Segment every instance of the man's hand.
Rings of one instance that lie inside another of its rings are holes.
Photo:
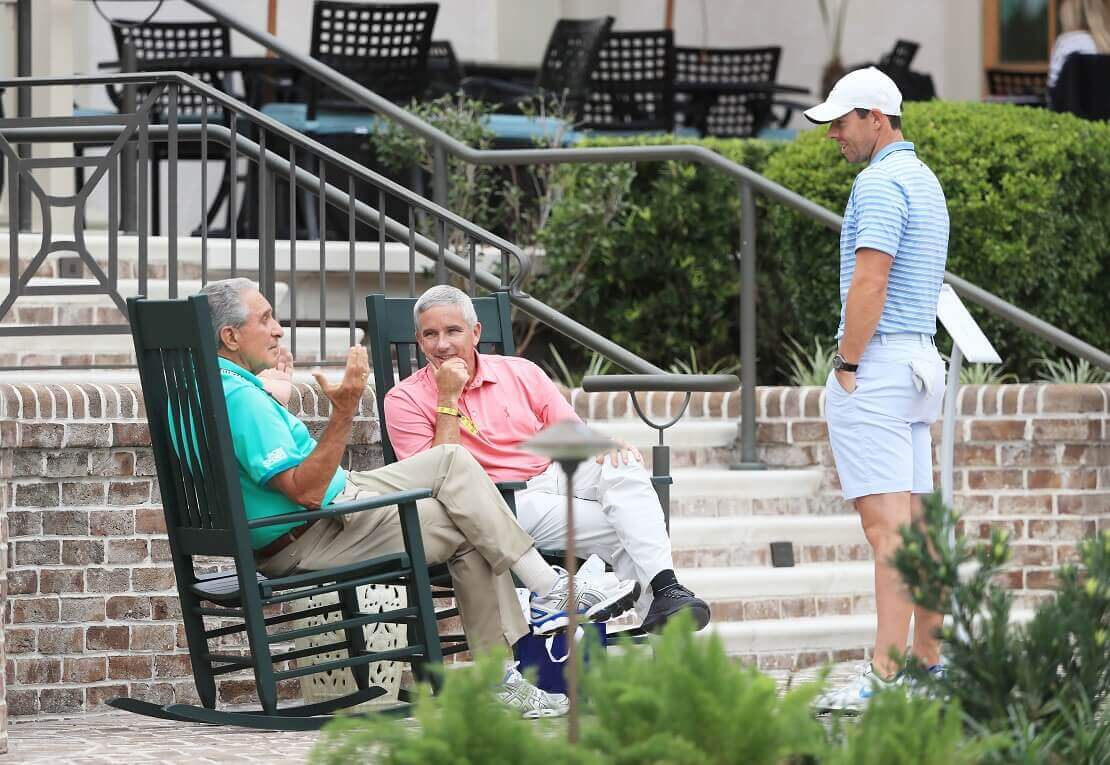
[[[262,380],[264,389],[283,406],[287,406],[292,392],[293,358],[291,353],[286,347],[280,346],[276,367],[262,371],[257,376]]]
[[[854,392],[856,388],[856,373],[843,370],[836,370],[835,374],[838,382],[845,391],[850,394]]]
[[[446,360],[435,372],[435,379],[438,390],[438,405],[455,407],[469,378],[469,372],[464,361],[457,357]]]
[[[616,439],[618,445],[607,454],[602,454],[596,457],[597,464],[603,464],[607,457],[610,459],[613,466],[617,466],[621,461],[624,464],[630,464],[630,458],[641,463],[643,462],[643,457],[639,450],[621,439]]]
[[[320,371],[312,373],[322,393],[328,398],[335,410],[344,415],[352,415],[356,412],[367,384],[369,369],[367,352],[364,346],[352,346],[348,353],[344,375],[339,384],[332,386]]]

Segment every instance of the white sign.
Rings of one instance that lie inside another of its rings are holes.
[[[937,309],[937,317],[960,350],[967,361],[973,363],[988,363],[997,364],[1001,363],[1001,358],[951,286],[943,283],[940,292]]]

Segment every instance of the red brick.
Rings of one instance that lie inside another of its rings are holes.
[[[132,588],[137,592],[158,592],[174,590],[176,586],[173,569],[169,567],[158,567],[154,568],[135,568],[132,572]]]
[[[43,569],[40,574],[40,592],[45,593],[79,593],[84,592],[84,571],[80,569]]]
[[[1033,422],[1033,441],[1081,441],[1098,439],[1101,435],[1098,421],[1080,418],[1058,419],[1036,418]]]
[[[779,444],[783,444],[787,443],[787,427],[786,423],[766,422],[759,422],[757,426],[757,441],[761,444],[775,443]]]
[[[95,711],[109,700],[128,696],[126,684],[119,684],[117,685],[98,686],[89,688],[85,690],[85,703],[87,711]]]
[[[44,534],[48,535],[71,536],[83,536],[88,535],[89,529],[88,512],[80,510],[51,510],[42,512]]]
[[[37,572],[33,569],[10,570],[7,574],[8,595],[29,595],[38,593],[38,577]]]
[[[64,435],[64,428],[62,424],[46,423],[31,424],[27,423],[20,423],[19,432],[19,445],[23,447],[42,448],[62,448]]]
[[[118,593],[127,592],[130,588],[130,570],[126,568],[109,568],[91,567],[86,570],[86,588],[88,592],[103,593]]]
[[[156,466],[151,449],[139,449],[135,451],[135,458],[133,474],[137,477],[144,476],[156,476]]]
[[[119,510],[98,510],[90,512],[90,535],[95,536],[129,537],[135,533],[135,520],[134,511],[129,509]]]
[[[152,562],[170,562],[172,558],[168,540],[164,539],[152,539],[150,547],[150,556]]]
[[[31,653],[35,652],[36,640],[36,631],[32,629],[23,629],[8,627],[5,631],[5,650],[9,657],[16,654]]]
[[[20,658],[14,660],[15,670],[14,674],[16,682],[25,685],[45,685],[59,682],[61,675],[61,660],[57,658]]]
[[[8,712],[12,717],[33,715],[39,713],[41,710],[39,703],[38,691],[32,690],[23,690],[9,689],[6,694],[7,708]]]
[[[1062,488],[1069,489],[1095,489],[1097,485],[1098,471],[1091,469],[1068,469],[1061,468],[1054,470],[1030,470],[1027,477],[1028,489]]]
[[[1006,464],[998,460],[995,447],[990,445],[972,444],[955,444],[954,457],[955,464],[968,467],[975,466],[992,466]]]
[[[146,651],[173,650],[175,646],[175,631],[173,625],[136,625],[132,628],[130,648],[134,651]]]
[[[164,511],[160,508],[137,508],[135,512],[136,533],[143,534],[167,534]]]
[[[106,606],[107,618],[113,620],[145,620],[150,618],[151,614],[150,598],[131,596],[116,596],[108,598]]]
[[[145,561],[148,556],[148,542],[143,539],[110,539],[107,544],[106,563],[136,563]]]
[[[92,651],[127,650],[129,646],[129,626],[108,626],[96,625],[87,628],[86,637],[87,650]]]
[[[52,714],[60,714],[78,712],[82,711],[83,698],[84,694],[82,689],[72,688],[66,689],[53,688],[42,690],[40,694],[41,712]]]
[[[1097,413],[1106,411],[1106,402],[1102,393],[1096,385],[1080,385],[1054,384],[1046,387],[1042,397],[1040,412],[1045,413],[1077,413],[1082,414]]]
[[[149,654],[144,656],[126,655],[108,656],[108,679],[145,680],[152,678],[152,658]]]
[[[852,600],[848,597],[817,597],[816,602],[817,613],[819,616],[836,615],[847,615],[852,613]]]
[[[1103,515],[1110,514],[1110,493],[1087,493],[1083,494],[1057,495],[1058,512],[1063,515]]]
[[[169,655],[159,654],[154,656],[154,671],[153,676],[156,678],[187,677],[192,675],[192,667],[188,654],[175,654]]]
[[[151,444],[148,424],[144,423],[112,423],[112,446],[132,446],[149,447]]]
[[[743,615],[744,620],[777,619],[781,618],[781,609],[779,601],[775,600],[762,600],[744,602]]]
[[[17,566],[33,565],[37,566],[61,563],[61,543],[57,540],[17,540],[14,544],[13,564]]]
[[[152,596],[150,600],[152,611],[152,619],[160,621],[163,620],[176,620],[181,618],[182,614],[179,599],[175,596]]]
[[[61,551],[62,563],[69,565],[86,565],[90,563],[102,563],[104,559],[104,545],[103,541],[81,540],[63,540]]]
[[[782,608],[782,618],[792,618],[813,617],[817,616],[815,600],[812,598],[804,598],[800,599],[784,599],[781,604]]]
[[[971,422],[970,440],[974,442],[979,441],[1017,441],[1025,439],[1026,420],[988,419],[978,419]]]
[[[12,600],[12,623],[19,624],[44,623],[52,624],[58,621],[60,606],[58,599],[54,597],[43,597],[41,598],[20,598]]]
[[[54,452],[46,452],[43,471],[40,475],[51,478],[81,476],[87,475],[87,467],[88,453],[83,450],[66,450]]]
[[[790,429],[791,437],[793,442],[812,442],[817,441],[822,442],[827,441],[828,437],[827,424],[822,421],[799,421],[792,423]]]
[[[63,665],[63,682],[85,684],[106,680],[106,662],[104,657],[88,657],[86,658],[65,658]]]
[[[20,507],[57,507],[60,502],[60,491],[59,484],[55,482],[42,483],[37,481],[36,483],[23,483],[15,485],[14,505]]]
[[[26,536],[40,536],[42,532],[42,511],[20,511],[8,509],[7,516],[9,535],[10,539]]]
[[[108,488],[108,504],[115,506],[127,506],[149,504],[151,497],[151,482],[147,480],[140,480],[136,481],[111,481]]]
[[[91,622],[102,621],[105,617],[105,602],[103,597],[62,597],[61,604],[60,622]]]
[[[1019,393],[1021,389],[1019,385],[1005,385],[1000,387],[1002,388],[1002,396],[1001,400],[1000,413],[1006,415],[1018,414]]]
[[[257,697],[255,685],[253,680],[228,680],[220,683],[218,687],[219,700],[228,704],[239,704],[257,702]]]
[[[1029,494],[1013,495],[1004,495],[998,495],[998,514],[1003,515],[1046,515],[1052,513],[1052,497],[1047,495],[1033,495]]]
[[[1046,570],[1034,570],[1026,571],[1025,576],[1025,585],[1027,589],[1053,589],[1057,586],[1058,582],[1053,571],[1050,569]]]
[[[1009,489],[1018,489],[1023,488],[1023,471],[1015,469],[993,469],[967,470],[967,484],[969,489],[974,490]]]
[[[111,429],[107,423],[67,423],[66,428],[65,442],[67,447],[88,447],[101,448],[111,446]]]
[[[992,514],[995,509],[995,496],[992,494],[982,494],[974,495],[961,493],[954,496],[954,505],[956,510],[963,515],[985,515]]]
[[[1058,462],[1058,446],[1024,442],[1016,444],[1002,444],[999,448],[999,466],[1008,467],[1028,467],[1055,466]]]
[[[95,506],[104,504],[107,496],[107,488],[103,481],[83,481],[81,482],[63,482],[62,487],[62,501],[67,507],[74,506]]]
[[[88,469],[90,475],[104,477],[127,476],[135,475],[136,462],[134,453],[129,451],[110,450],[99,450],[89,452]]]
[[[37,642],[39,653],[49,655],[78,654],[83,652],[84,638],[84,627],[44,627],[39,630]]]
[[[1053,564],[1053,551],[1051,545],[1041,544],[1014,544],[1012,548],[1014,564],[1024,566],[1044,566]]]

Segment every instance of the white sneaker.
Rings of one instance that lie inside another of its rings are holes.
[[[639,585],[632,581],[621,581],[609,575],[596,578],[580,574],[575,577],[574,588],[578,616],[586,621],[606,621],[619,615],[631,608],[638,596]],[[566,571],[560,567],[554,566],[559,577],[549,593],[543,596],[533,595],[530,605],[530,620],[535,634],[543,636],[555,634],[565,630],[569,621],[568,614],[569,595],[568,590],[569,578]]]
[[[821,694],[813,703],[818,715],[833,712],[859,714],[864,710],[872,697],[880,691],[901,686],[903,681],[901,673],[888,681],[882,680],[873,670],[871,663],[858,666],[856,677],[844,686]]]
[[[524,719],[535,719],[565,716],[569,709],[569,698],[563,694],[554,694],[544,691],[527,681],[514,665],[507,668],[505,677],[497,692],[497,698],[504,704],[520,712]]]

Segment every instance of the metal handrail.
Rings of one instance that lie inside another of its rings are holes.
[[[277,38],[245,24],[207,0],[185,0],[231,28],[278,54],[281,58],[359,103],[429,141],[432,145],[434,198],[442,204],[446,199],[446,153],[476,165],[512,165],[633,162],[638,161],[687,161],[715,168],[740,181],[741,211],[741,432],[741,464],[756,465],[755,424],[756,417],[755,290],[756,265],[755,238],[755,208],[753,190],[791,208],[836,232],[842,227],[842,217],[755,172],[701,146],[677,144],[669,146],[568,149],[476,150],[331,68],[289,47]],[[1110,355],[987,291],[946,271],[944,278],[959,294],[1002,318],[1089,362],[1110,370]]]

